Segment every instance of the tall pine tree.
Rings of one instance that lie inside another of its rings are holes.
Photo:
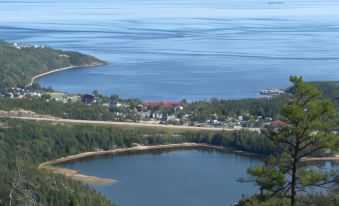
[[[315,166],[310,167],[301,162],[309,157],[334,151],[338,148],[338,143],[339,139],[333,130],[337,125],[335,120],[336,112],[333,105],[329,100],[320,98],[322,94],[311,84],[305,83],[301,77],[291,76],[289,80],[293,83],[292,92],[289,103],[283,106],[282,113],[286,123],[279,126],[271,127],[266,131],[270,140],[276,144],[277,148],[277,153],[266,159],[265,164],[253,167],[248,169],[248,173],[252,176],[251,181],[254,181],[260,190],[260,197],[263,198],[275,197],[288,198],[291,206],[296,206],[299,200],[297,195],[306,194],[308,186],[319,186],[324,187],[333,182],[338,178],[338,174],[334,172],[323,171]]]

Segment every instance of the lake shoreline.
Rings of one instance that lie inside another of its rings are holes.
[[[45,169],[54,173],[63,174],[73,179],[81,181],[88,184],[109,185],[118,183],[118,180],[112,179],[108,179],[97,177],[84,175],[75,170],[56,166],[54,165],[58,164],[73,161],[85,158],[104,155],[111,154],[119,154],[127,152],[142,151],[162,149],[168,149],[203,148],[219,150],[229,152],[240,155],[248,156],[262,159],[266,157],[266,156],[248,152],[243,151],[229,147],[219,146],[202,143],[180,143],[178,144],[173,144],[157,145],[149,146],[139,145],[134,147],[114,149],[112,150],[98,151],[86,152],[68,156],[42,163],[39,166],[40,169]],[[339,155],[331,157],[313,157],[303,158],[302,161],[339,161]]]
[[[63,71],[70,70],[78,68],[83,68],[81,67],[87,68],[101,66],[108,64],[108,62],[104,63],[96,63],[85,65],[80,66],[70,65],[66,67],[61,67],[63,68],[56,69],[46,72],[39,74],[33,77],[32,78],[30,82],[25,86],[28,87],[32,86],[35,81],[40,78],[47,75],[54,73]]]
[[[98,177],[84,175],[75,170],[56,166],[58,164],[68,162],[85,158],[103,155],[112,154],[119,154],[127,152],[140,151],[154,150],[161,149],[174,149],[197,148],[206,148],[220,150],[230,152],[241,155],[249,156],[259,158],[264,158],[265,156],[252,153],[246,152],[228,147],[218,146],[200,143],[181,143],[179,144],[168,144],[162,145],[146,146],[140,145],[133,147],[116,149],[103,151],[98,151],[86,152],[68,156],[42,163],[39,166],[40,169],[45,169],[54,173],[58,174],[62,174],[73,179],[81,181],[88,184],[109,185],[118,183],[118,181],[114,179],[106,179]]]

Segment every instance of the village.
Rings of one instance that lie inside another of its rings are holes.
[[[64,104],[84,104],[90,106],[106,107],[114,116],[113,121],[132,122],[155,124],[180,125],[185,126],[208,127],[235,129],[258,128],[269,125],[283,124],[279,121],[273,121],[272,117],[253,116],[249,114],[227,117],[215,114],[211,114],[209,118],[197,118],[199,115],[197,111],[192,110],[191,105],[184,100],[180,101],[151,101],[145,102],[138,99],[121,99],[118,95],[104,96],[95,91],[91,94],[72,94],[62,93],[40,89],[23,88],[15,87],[4,93],[0,93],[0,96],[4,98],[19,99],[39,99],[46,102],[58,102]],[[3,116],[11,115],[25,117],[39,117],[42,116],[30,111],[25,111],[18,107],[18,110],[8,111],[1,111]]]
[[[37,45],[33,45],[20,43],[14,42],[15,43],[11,44],[11,46],[19,50],[26,48],[46,48],[43,46]]]

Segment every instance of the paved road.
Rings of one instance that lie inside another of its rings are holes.
[[[188,130],[199,130],[220,131],[236,131],[240,129],[221,128],[209,127],[199,127],[189,126],[169,125],[156,124],[148,123],[124,122],[102,121],[86,120],[66,119],[54,118],[42,118],[28,117],[8,116],[1,116],[4,117],[16,119],[32,120],[39,121],[59,122],[66,123],[73,123],[90,124],[111,125],[132,126],[146,127],[163,128],[183,129]],[[260,132],[260,128],[248,128],[244,129],[244,130],[256,132]]]

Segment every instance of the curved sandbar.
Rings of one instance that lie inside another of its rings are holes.
[[[183,143],[179,144],[169,144],[163,145],[147,146],[139,145],[135,147],[117,149],[104,151],[99,151],[87,152],[65,157],[59,159],[46,162],[39,165],[39,168],[46,169],[54,173],[63,174],[76,180],[79,180],[86,183],[93,184],[104,184],[109,185],[117,183],[119,181],[112,179],[105,179],[97,177],[89,176],[84,175],[75,170],[64,168],[59,167],[55,166],[55,164],[67,162],[83,158],[94,156],[109,154],[115,154],[132,151],[140,151],[160,149],[175,148],[195,148],[200,147],[216,149],[233,152],[238,154],[259,157],[263,157],[263,156],[234,149],[220,146],[215,146],[206,144],[198,143]]]
[[[62,71],[67,70],[78,68],[85,67],[94,67],[104,65],[107,63],[95,63],[93,64],[86,65],[80,66],[76,66],[72,65],[65,67],[49,71],[35,76],[31,79],[30,83],[25,86],[27,87],[32,86],[33,83],[39,78],[46,75],[53,73]]]
[[[53,163],[47,162],[46,163],[40,164],[39,167],[41,169],[45,169],[50,171],[54,173],[61,174],[65,175],[65,176],[73,178],[73,179],[81,181],[85,183],[92,184],[109,185],[117,183],[117,181],[112,179],[107,179],[91,176],[84,175],[75,170],[65,168],[57,167],[53,166]]]

